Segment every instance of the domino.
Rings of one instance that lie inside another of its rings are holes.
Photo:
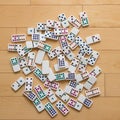
[[[25,45],[21,50],[21,48],[17,50],[17,51],[20,57],[21,56],[22,57],[29,53],[32,49],[31,48],[27,48]]]
[[[61,23],[58,21],[54,21],[54,28],[57,29],[55,28],[60,28],[61,27]]]
[[[57,90],[59,87],[59,83],[54,81],[52,82],[51,82],[48,80],[46,80],[44,84],[45,87],[50,88],[53,90]]]
[[[42,112],[43,111],[45,107],[39,99],[37,96],[36,98],[33,102],[33,103],[36,108],[38,112]]]
[[[62,49],[69,46],[68,45],[68,44],[66,36],[60,36],[59,38],[59,42],[61,46]]]
[[[84,88],[88,90],[92,88],[92,87],[95,83],[97,80],[97,78],[93,76],[89,76],[91,77],[84,83]]]
[[[68,95],[60,88],[59,87],[55,93],[57,96],[58,97],[64,102],[66,102],[70,99],[69,95]]]
[[[40,42],[35,41],[31,42],[33,43],[33,48],[37,48],[38,47],[38,43]]]
[[[54,68],[56,72],[62,71],[63,70],[68,69],[69,65],[67,61],[65,61],[65,67],[61,69],[62,68],[59,68],[58,64],[54,64]]]
[[[85,106],[89,108],[92,106],[93,103],[94,102],[83,95],[81,93],[79,97],[78,98],[79,103],[80,102]]]
[[[8,46],[8,51],[12,52],[16,52],[17,50],[21,48],[22,50],[22,44],[13,44],[9,43]]]
[[[93,88],[89,90],[86,90],[85,93],[86,97],[90,98],[98,96],[101,94],[100,90],[97,86],[96,88]]]
[[[11,37],[11,42],[22,42],[26,41],[26,35],[24,34],[13,34]]]
[[[61,23],[58,21],[51,20],[47,20],[46,26],[49,28],[60,28],[61,27]]]
[[[92,48],[85,42],[84,43],[83,39],[79,36],[75,38],[76,43],[80,46],[81,52],[86,54],[89,55],[93,52]]]
[[[67,107],[62,101],[58,101],[56,104],[57,109],[64,115],[67,115],[69,113],[69,109]]]
[[[88,45],[102,41],[101,40],[100,35],[98,34],[93,35],[88,37],[86,37],[86,42]]]
[[[78,34],[79,33],[79,29],[75,27],[73,27],[67,37],[68,40],[71,41],[75,40],[75,38]]]
[[[26,47],[29,48],[33,48],[34,46],[33,47],[33,42],[31,41],[26,41]]]
[[[62,81],[65,80],[65,73],[59,73],[55,74],[56,79],[54,80],[58,81]]]
[[[79,91],[78,89],[72,87],[67,85],[65,88],[65,92],[71,96],[76,97],[78,97]]]
[[[35,62],[35,63],[41,65],[45,55],[45,51],[39,50],[38,51],[36,55]]]
[[[36,68],[33,73],[41,82],[45,82],[47,80],[47,76],[42,74],[42,72],[40,68],[36,67]]]
[[[46,23],[38,23],[37,26],[37,30],[44,31],[50,30],[51,29],[47,27]]]
[[[59,14],[58,18],[61,23],[63,28],[65,28],[69,27],[69,24],[67,19],[64,13],[60,13],[62,14]]]
[[[35,53],[33,52],[29,52],[27,58],[27,65],[30,66],[34,66]]]
[[[19,77],[13,84],[12,82],[11,88],[15,91],[16,91],[22,87],[24,85],[25,81],[23,77]]]
[[[82,82],[84,79],[81,74],[76,74],[75,77],[77,83]]]
[[[51,68],[49,68],[49,74],[47,75],[47,79],[48,78],[50,82],[54,81],[56,78]]]
[[[51,49],[51,46],[45,43],[40,41],[38,44],[38,48],[44,51],[49,53]]]
[[[83,84],[79,83],[78,83],[75,81],[70,81],[68,85],[74,88],[75,88],[81,92],[83,88]]]
[[[92,66],[95,64],[99,56],[99,53],[97,51],[93,51],[91,55],[88,59],[88,64]]]
[[[23,94],[25,96],[31,101],[34,101],[35,100],[37,96],[33,91],[29,91],[29,92],[24,91]]]
[[[52,59],[53,59],[62,53],[62,51],[60,47],[60,46],[57,47],[53,49],[53,50],[48,53],[49,58]]]
[[[85,80],[89,78],[89,72],[87,71],[82,71],[81,75],[84,81]]]
[[[100,68],[98,66],[94,67],[89,73],[89,76],[93,76],[97,77],[102,71],[101,68]]]
[[[42,42],[46,41],[46,39],[45,34],[40,33],[40,41],[44,41]]]
[[[52,40],[56,40],[54,41],[58,40],[58,36],[53,32],[49,31],[45,31],[45,37]]]
[[[69,72],[74,73],[75,73],[76,70],[79,64],[79,60],[75,58],[73,58],[68,69]]]
[[[78,46],[78,45],[74,39],[73,42],[72,40],[69,44],[70,49],[71,47],[71,50],[75,50]]]
[[[35,34],[33,33],[38,33],[36,28],[28,28],[27,30],[27,34],[30,35]]]
[[[47,20],[46,25],[48,26],[46,27],[53,28],[54,28],[54,20]]]
[[[75,75],[77,74],[69,72],[64,74],[66,75],[65,76],[66,80],[74,81],[75,79]]]
[[[80,28],[81,24],[79,20],[76,18],[74,17],[76,16],[71,15],[68,19],[69,23],[72,25],[77,28]]]
[[[80,111],[82,109],[83,105],[77,101],[71,98],[70,98],[68,102],[67,101],[67,105],[75,109],[75,110]]]
[[[78,65],[78,69],[81,73],[82,72],[86,71],[87,63],[88,63],[88,59],[84,57],[81,57],[79,67]]]
[[[32,41],[40,41],[40,33],[35,33],[33,34],[32,35]]]
[[[42,74],[49,74],[49,69],[50,69],[49,65],[49,61],[47,60],[43,60],[42,63]]]
[[[22,69],[23,73],[26,75],[30,74],[32,72],[36,69],[36,65],[34,63],[34,66],[28,66],[30,67],[27,66]]]
[[[49,102],[45,104],[45,109],[51,117],[55,117],[58,113],[57,112],[50,102]]]
[[[19,57],[18,59],[20,67],[21,68],[23,68],[27,66],[27,62],[25,57],[21,57],[23,58]]]
[[[57,100],[57,98],[52,90],[50,88],[45,91],[45,92],[49,101],[52,103],[56,102]]]
[[[25,84],[25,91],[28,91],[26,92],[31,91],[32,91],[33,82],[33,78],[31,77],[26,77]]]
[[[58,58],[58,66],[61,70],[61,68],[65,68],[65,58],[63,54],[59,54],[61,55],[58,55],[57,60]]]
[[[21,70],[20,67],[19,62],[17,57],[12,57],[10,60],[10,62],[12,66],[13,71],[15,72],[19,72]]]
[[[66,28],[57,28],[55,29],[54,30],[54,34],[58,36],[63,35],[67,35],[68,33],[68,29]]]
[[[46,94],[45,93],[40,85],[36,85],[34,88],[35,93],[36,93],[40,100],[44,100],[42,99],[46,98]]]
[[[84,10],[83,12],[80,12],[81,25],[84,27],[88,26],[89,24],[89,22],[87,14]]]
[[[64,55],[68,58],[67,59],[71,61],[75,56],[71,50],[70,50],[68,46],[64,48],[63,47],[63,51]]]

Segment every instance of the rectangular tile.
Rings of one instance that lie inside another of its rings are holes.
[[[120,96],[120,74],[114,74],[110,73],[112,74],[105,74],[105,83],[106,89],[105,87],[106,91],[106,96]]]
[[[54,0],[45,0],[47,1],[39,0],[31,0],[31,4],[34,5],[49,5],[47,4],[52,5],[57,5],[55,4],[59,5],[57,4],[61,5],[65,5],[70,4],[70,5],[83,4],[91,4],[89,5],[94,4],[120,4],[120,1],[118,0],[89,0],[91,1],[87,0],[59,0],[61,1],[57,0],[52,1]]]
[[[71,15],[72,14],[76,16],[78,16],[80,10],[81,11],[82,11],[82,7],[80,6],[59,6],[55,5],[57,6],[1,6],[0,9],[0,19],[1,17],[0,27],[27,27],[36,26],[36,23],[41,22],[39,21],[43,22],[47,20],[48,19],[54,19],[58,20],[57,19],[58,14],[65,12],[65,13],[67,17]]]
[[[84,106],[80,112],[80,113],[71,108],[69,108],[70,110],[70,114],[65,117],[61,114],[59,114],[53,119],[58,120],[62,119],[69,120],[67,119],[72,120],[76,115],[79,118],[93,120],[97,119],[98,120],[111,120],[116,119],[114,120],[119,120],[120,116],[119,114],[120,108],[119,104],[120,100],[120,97],[97,97],[99,98],[95,98],[94,101],[93,105],[89,110],[86,108]],[[49,115],[44,110],[42,113],[38,113],[35,109],[33,105],[27,99],[23,97],[0,97],[0,107],[1,105],[0,114],[0,118],[3,119],[22,119],[40,119],[41,116],[43,118],[40,120],[49,120],[51,119]],[[6,113],[10,113],[8,114],[6,116]]]
[[[83,6],[83,10],[85,10],[88,14],[91,28],[92,27],[120,27],[120,21],[119,23],[120,19],[119,14],[120,9],[120,5],[105,5],[95,6],[97,5],[93,6],[92,5],[90,6]]]
[[[30,4],[30,0],[0,0],[0,5],[29,5]]]

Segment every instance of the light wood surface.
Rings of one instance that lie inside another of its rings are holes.
[[[44,110],[42,113],[38,113],[34,107],[22,94],[24,87],[21,88],[18,92],[14,92],[10,87],[13,82],[20,76],[26,77],[22,72],[14,74],[12,71],[9,61],[10,58],[18,55],[16,53],[12,53],[7,51],[7,45],[10,41],[11,34],[20,33],[26,33],[27,27],[35,27],[38,22],[43,22],[49,19],[53,19],[57,20],[57,15],[64,12],[68,18],[69,15],[74,15],[78,18],[79,12],[83,10],[87,11],[89,18],[90,22],[90,26],[86,28],[80,28],[80,33],[79,35],[83,38],[96,33],[100,34],[102,39],[101,43],[91,45],[93,49],[94,49],[100,52],[100,56],[97,63],[103,70],[102,74],[98,78],[98,80],[95,86],[99,86],[102,93],[100,97],[93,98],[94,103],[92,107],[88,109],[84,107],[80,112],[75,111],[75,110],[70,108],[70,113],[65,117],[58,112],[59,114],[53,119],[57,120],[74,120],[72,119],[78,120],[82,119],[83,120],[120,120],[120,60],[120,4],[120,0],[59,0],[15,0],[0,0],[0,120],[37,120],[35,119],[44,120],[50,120],[52,119]],[[28,75],[34,77],[34,85],[39,84],[43,84],[32,74]],[[53,48],[60,43],[48,40],[46,41],[51,44]],[[53,64],[56,63],[56,59],[50,62],[50,65],[53,69]],[[63,82],[59,84],[64,88],[67,83]],[[79,49],[78,48],[74,51],[75,55]],[[45,103],[49,100],[45,99],[47,100],[43,100],[43,103]],[[30,40],[30,37],[28,35],[27,40]],[[47,54],[44,59],[48,59]],[[92,67],[88,67],[88,70],[92,69]]]

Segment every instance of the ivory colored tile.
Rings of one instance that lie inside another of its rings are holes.
[[[106,87],[105,86],[106,92],[106,96],[120,96],[120,74],[114,74],[110,73],[112,74],[105,74],[105,85]]]
[[[30,0],[0,0],[0,5],[29,5],[30,4]]]
[[[73,15],[78,16],[80,10],[81,11],[82,11],[82,7],[80,6],[71,6],[67,5],[69,6],[1,6],[0,9],[0,19],[1,17],[0,27],[28,27],[36,25],[39,22],[44,22],[48,19],[54,19],[58,20],[57,19],[58,14],[65,12],[65,13],[67,17],[71,15],[71,14],[75,14]]]
[[[119,15],[120,7],[119,5],[100,5],[99,7],[94,5],[89,5],[91,6],[83,6],[83,11],[84,9],[87,13],[89,17],[90,15],[89,19],[90,23],[90,27],[118,27],[116,28],[120,27],[120,19]]]

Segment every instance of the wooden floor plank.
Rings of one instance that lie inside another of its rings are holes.
[[[104,50],[120,50],[120,45],[119,47],[120,41],[118,38],[119,38],[120,28],[111,28],[113,29],[109,28],[91,28],[87,27],[89,28],[82,28],[79,34],[83,39],[84,39],[89,36],[96,34],[100,34],[101,38],[101,42],[99,43],[94,44],[90,45],[93,49]],[[112,38],[111,36],[112,34]]]
[[[105,81],[106,89],[105,87],[106,91],[106,96],[120,96],[120,74],[105,74]]]
[[[14,92],[11,88],[11,84],[15,81],[20,77],[24,77],[24,78],[26,77],[22,72],[17,74],[11,73],[0,73],[1,84],[0,85],[0,92],[1,90],[0,96],[16,96],[14,97],[19,96],[23,96],[23,94],[22,94],[24,90],[24,86],[19,90],[16,92]],[[101,91],[101,96],[104,96],[104,74],[101,74],[98,78],[96,83],[94,87],[99,87]],[[45,89],[46,89],[41,81],[32,74],[28,75],[32,77],[33,77],[34,82],[34,86],[38,84],[40,84],[44,90]],[[64,81],[66,82],[60,82],[60,86],[63,90],[65,87],[68,83],[68,81]],[[9,75],[9,79],[8,77]]]
[[[8,43],[12,43],[11,42],[10,38],[11,40],[11,35],[16,33],[16,28],[0,28],[1,37],[0,40],[0,44],[1,42],[0,46],[0,50],[7,50],[7,47]]]
[[[87,5],[83,6],[83,10],[85,10],[88,14],[91,28],[92,27],[118,27],[116,28],[120,27],[120,19],[119,14],[118,16],[120,10],[120,6],[118,5],[112,6],[114,5],[107,5],[95,6],[97,5],[93,6],[92,5],[90,6],[85,6]]]
[[[59,5],[57,4],[62,5],[69,5],[67,4],[71,5],[84,4],[92,5],[91,4],[97,5],[95,4],[120,4],[120,1],[118,0],[89,0],[91,1],[87,0],[59,0],[61,1],[57,0],[52,1],[54,0],[45,0],[47,1],[39,0],[31,0],[31,4],[34,5],[49,5],[47,4],[52,5],[57,5],[55,4]]]
[[[63,117],[60,113],[53,119],[58,120],[64,119],[67,120],[73,118],[77,116],[77,118],[83,118],[85,120],[96,120],[94,119],[101,120],[114,120],[112,119],[118,120],[120,119],[119,110],[120,112],[120,107],[118,107],[119,102],[120,100],[120,96],[119,98],[113,97],[100,97],[93,99],[94,103],[92,107],[89,110],[86,108],[84,106],[80,112],[78,112],[75,110],[70,108],[70,114],[65,117]],[[36,119],[47,120],[51,119],[49,115],[44,110],[42,113],[38,113],[35,109],[33,105],[25,98],[21,97],[0,97],[0,107],[1,105],[0,114],[1,112],[0,117],[1,120],[6,119],[11,119],[15,120],[20,119],[27,119],[34,120]],[[46,101],[42,102],[45,103]],[[7,112],[7,116],[6,114]]]
[[[73,15],[78,16],[80,10],[81,12],[82,10],[82,6],[73,6],[69,7],[69,5],[67,6],[1,6],[0,9],[0,19],[1,17],[0,27],[27,27],[36,26],[36,23],[41,22],[39,21],[44,22],[48,19],[55,19],[57,20],[58,13],[59,14],[65,12],[66,15],[69,16],[72,14],[75,14]]]
[[[30,0],[0,0],[0,5],[30,5]]]

